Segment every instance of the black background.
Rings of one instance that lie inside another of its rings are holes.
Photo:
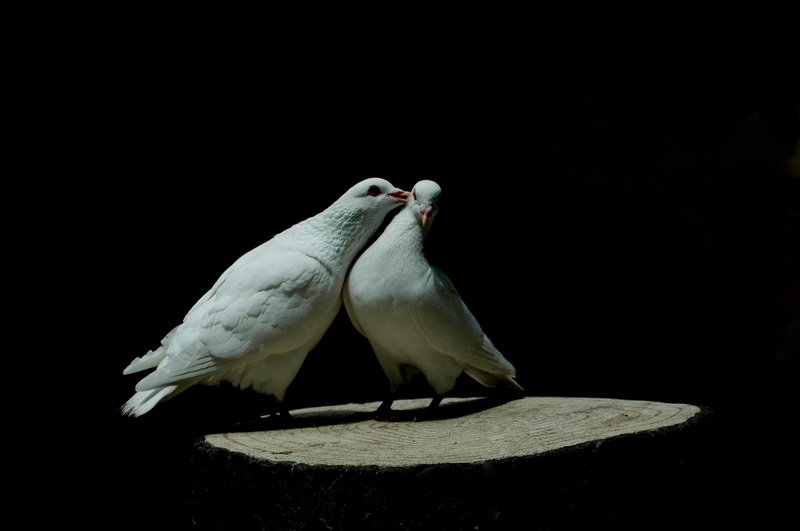
[[[403,49],[375,50],[364,41],[333,50],[319,44],[307,50],[296,40],[216,42],[210,33],[207,44],[131,31],[105,51],[100,38],[78,71],[65,66],[58,81],[73,88],[55,106],[52,135],[65,139],[55,161],[70,172],[60,185],[81,198],[68,206],[71,227],[54,226],[53,238],[67,244],[58,259],[79,269],[81,310],[73,311],[72,347],[83,352],[86,367],[63,367],[79,384],[88,428],[71,436],[86,453],[67,461],[54,491],[78,495],[66,518],[135,527],[154,522],[188,525],[183,512],[192,439],[260,412],[264,402],[251,393],[227,388],[193,389],[136,420],[118,414],[140,376],[122,376],[123,367],[155,346],[234,259],[295,223],[320,212],[357,181],[376,175],[408,190],[420,179],[435,179],[443,189],[441,208],[427,245],[428,259],[448,274],[492,341],[517,368],[518,380],[530,395],[608,397],[699,404],[713,408],[719,452],[713,485],[731,512],[719,514],[720,522],[771,519],[785,512],[791,490],[782,483],[795,465],[789,451],[798,355],[800,284],[800,170],[798,166],[798,90],[789,81],[790,65],[742,51],[693,55],[692,66],[667,51],[621,65],[601,54],[576,62],[537,42],[510,55],[476,46],[456,52],[453,44],[434,45],[423,56]],[[285,397],[290,408],[381,399],[387,383],[366,341],[352,328],[343,310],[311,354]],[[457,394],[485,392],[468,378],[458,382]],[[93,488],[76,493],[76,480]]]

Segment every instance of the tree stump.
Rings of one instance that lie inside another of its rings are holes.
[[[195,445],[192,460],[192,486],[189,506],[196,528],[265,529],[497,529],[520,525],[531,529],[644,528],[673,525],[685,515],[669,504],[683,505],[685,497],[699,488],[700,462],[698,428],[710,412],[705,408],[684,404],[589,398],[529,397],[505,402],[487,398],[445,399],[435,416],[422,422],[377,421],[368,417],[380,403],[320,407],[291,411],[299,427],[207,435]],[[398,400],[393,407],[400,410],[425,409],[429,400]]]

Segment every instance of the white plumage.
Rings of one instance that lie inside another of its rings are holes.
[[[379,227],[388,212],[403,203],[408,194],[380,178],[370,178],[355,185],[323,212],[293,226],[242,256],[222,274],[211,289],[189,310],[183,322],[166,335],[159,348],[133,360],[123,374],[157,368],[136,384],[136,393],[122,408],[123,413],[136,416],[146,413],[161,401],[172,397],[195,384],[215,385],[224,380],[243,389],[251,387],[258,392],[273,396],[280,403],[309,351],[319,342],[341,306],[341,292],[346,273],[353,259]]]
[[[459,375],[464,371],[485,386],[522,389],[514,380],[516,373],[514,368],[493,345],[464,303],[450,280],[442,271],[430,265],[424,254],[423,244],[438,209],[437,203],[441,190],[435,182],[426,180],[417,183],[409,196],[407,205],[396,214],[383,233],[353,264],[344,285],[344,302],[348,315],[358,331],[369,339],[378,360],[389,380],[392,395],[416,373],[421,371],[437,394],[430,407],[437,407],[443,396],[452,390]],[[381,418],[390,412],[392,398],[382,404],[377,413]]]

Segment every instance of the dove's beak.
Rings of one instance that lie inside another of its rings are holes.
[[[403,203],[407,203],[407,199],[404,199],[409,196],[409,192],[399,189],[394,189],[390,192],[386,194],[391,197],[392,197],[399,202]]]
[[[427,223],[431,216],[433,209],[432,205],[423,204],[419,206],[423,224],[423,227],[427,225]]]

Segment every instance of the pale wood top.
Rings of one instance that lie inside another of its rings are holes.
[[[314,426],[275,430],[207,435],[205,439],[210,445],[274,462],[287,462],[334,466],[407,466],[425,464],[466,463],[532,455],[622,435],[656,430],[685,422],[700,412],[698,406],[655,402],[589,398],[530,397],[492,406],[487,398],[447,398],[441,405],[440,417],[415,423],[406,421],[396,422],[358,419],[355,414],[365,414],[375,410],[380,403],[352,404],[301,409],[290,412],[295,419],[313,422]],[[402,410],[425,408],[430,400],[397,400],[393,407]]]

